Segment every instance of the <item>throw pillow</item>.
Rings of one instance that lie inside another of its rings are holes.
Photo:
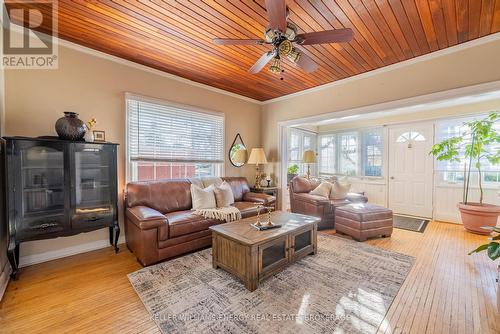
[[[217,207],[227,207],[232,206],[230,205],[234,203],[234,196],[230,185],[225,181],[220,185],[219,186],[215,186],[214,190],[216,201]]]
[[[216,208],[216,201],[214,191],[214,186],[212,185],[204,189],[197,186],[193,184],[191,184],[192,210]]]
[[[315,195],[321,196],[327,198],[329,197],[331,190],[332,184],[328,182],[324,181],[320,183],[314,190],[310,191],[310,194]]]
[[[349,191],[351,187],[351,184],[338,181],[334,182],[331,188],[330,195],[330,199],[337,200],[341,200],[346,198]]]

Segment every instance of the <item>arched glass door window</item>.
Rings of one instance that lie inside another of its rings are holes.
[[[397,138],[396,142],[401,143],[407,142],[410,141],[424,141],[426,140],[424,136],[420,133],[416,131],[410,131],[402,134]]]

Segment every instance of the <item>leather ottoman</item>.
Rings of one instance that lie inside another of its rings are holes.
[[[387,237],[392,234],[393,226],[393,214],[391,210],[381,206],[365,203],[355,203],[336,208],[335,215],[335,225],[336,231],[350,236],[357,241],[365,241],[367,238],[380,236]]]

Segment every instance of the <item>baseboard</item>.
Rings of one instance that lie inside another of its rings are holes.
[[[434,214],[434,215],[433,219],[436,221],[448,222],[449,223],[461,224],[460,218],[455,215],[438,214]]]
[[[9,262],[6,262],[0,273],[0,301],[2,300],[3,296],[8,284],[10,277],[11,272],[11,268]]]
[[[76,246],[66,248],[33,255],[24,256],[20,258],[20,263],[19,267],[24,267],[65,257],[87,252],[104,248],[111,247],[108,239],[104,240],[100,240],[88,243],[81,244]],[[125,238],[123,236],[119,238],[118,244],[121,244],[125,242]]]

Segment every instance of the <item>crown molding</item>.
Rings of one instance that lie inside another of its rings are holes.
[[[308,94],[334,87],[351,82],[363,79],[399,69],[408,66],[446,55],[462,51],[474,47],[496,41],[500,40],[500,32],[499,32],[460,44],[436,51],[423,55],[383,67],[339,80],[304,90],[294,93],[271,99],[261,102],[262,105],[265,105],[277,102],[288,100],[299,96]]]

